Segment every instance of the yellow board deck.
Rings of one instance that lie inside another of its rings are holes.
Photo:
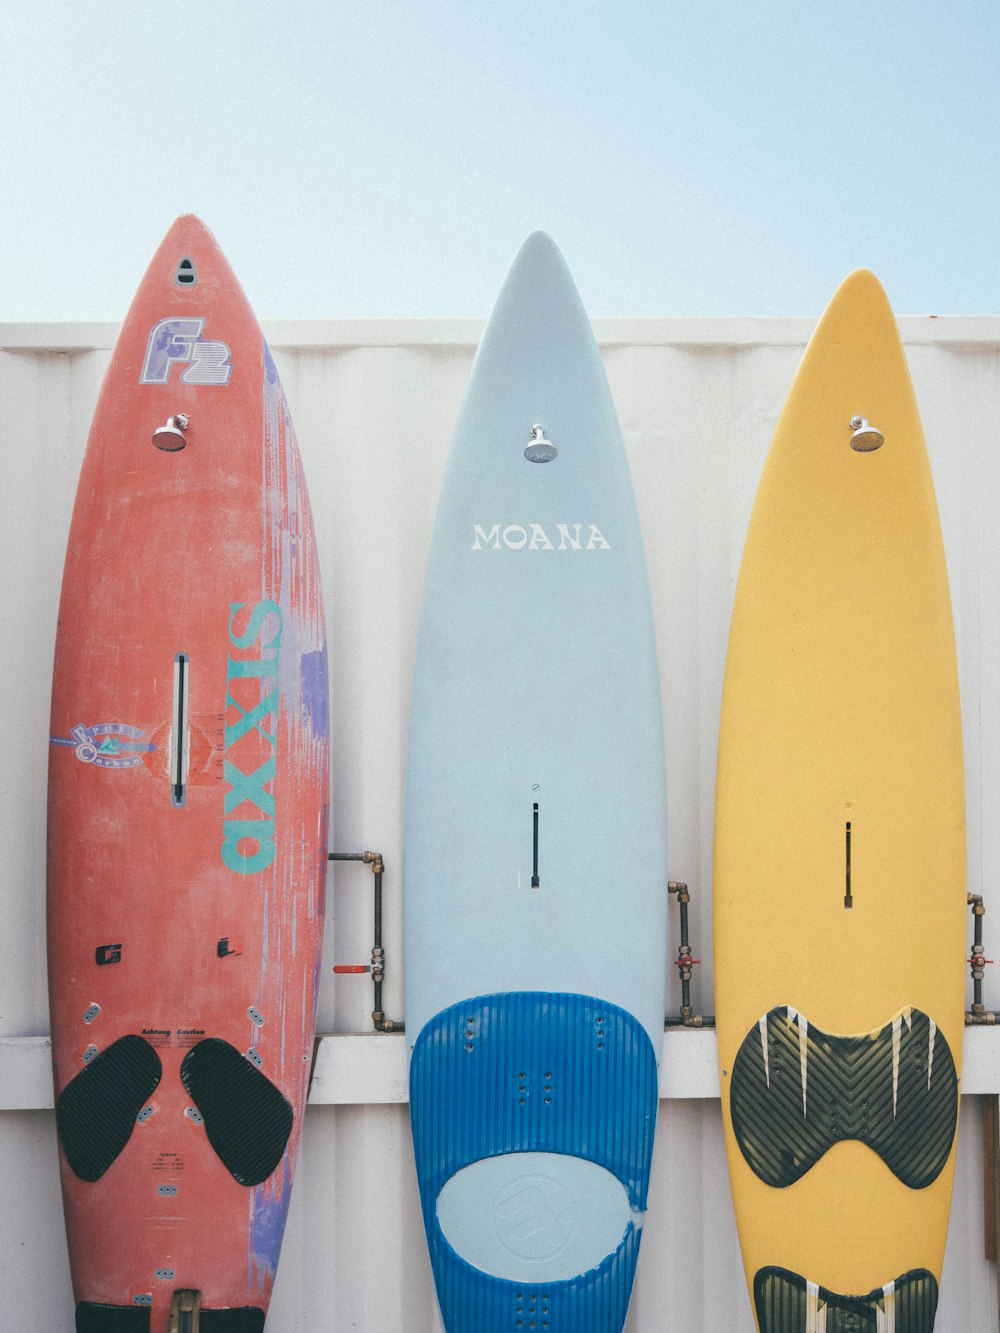
[[[761,1333],[819,1333],[827,1326],[929,1333],[933,1326],[952,1186],[964,1009],[965,839],[961,723],[948,580],[931,474],[907,366],[889,303],[873,274],[859,270],[842,283],[809,345],[776,430],[752,513],[733,612],[720,730],[715,840],[714,933],[722,1104],[734,1204],[751,1298]],[[852,445],[855,418],[865,417],[884,439],[862,429]]]

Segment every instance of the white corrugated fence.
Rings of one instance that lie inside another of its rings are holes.
[[[482,324],[471,320],[393,320],[265,324],[297,426],[320,543],[331,651],[334,845],[339,851],[380,850],[385,857],[386,1014],[401,1018],[402,805],[408,702],[422,580],[444,459]],[[104,325],[0,326],[0,582],[5,633],[5,757],[0,771],[0,1164],[0,1267],[4,1329],[70,1333],[73,1323],[48,1075],[44,900],[45,810],[49,685],[62,562],[84,442],[116,328]],[[660,654],[666,734],[670,876],[691,884],[696,1009],[712,1013],[711,856],[715,747],[729,615],[747,521],[770,436],[814,321],[810,319],[659,320],[595,320],[631,463],[647,552]],[[343,863],[332,872],[319,1022],[322,1043],[268,1333],[437,1333],[411,1159],[402,1036],[352,1037],[370,1030],[371,986],[367,976],[332,976],[333,963],[368,961],[373,877],[366,867]],[[969,836],[969,888],[985,894],[987,955],[1000,944],[1000,317],[910,318],[900,320],[931,455],[951,576],[964,709]],[[627,1333],[685,1329],[753,1333],[727,1182],[710,1032],[669,1033],[651,1199]],[[938,1321],[938,1333],[986,1333],[997,1328],[996,1268],[983,1257],[982,1094],[1000,1092],[1000,1042],[983,1030],[968,1034],[955,1196]],[[1000,1008],[1000,982],[987,970],[986,1005]],[[671,976],[669,1009],[676,1014],[680,987]]]

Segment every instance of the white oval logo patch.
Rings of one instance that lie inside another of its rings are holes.
[[[516,1281],[562,1281],[593,1269],[620,1246],[630,1223],[641,1226],[641,1217],[631,1211],[626,1189],[612,1173],[588,1160],[556,1153],[518,1153],[483,1159],[463,1168],[447,1181],[436,1200],[437,1219],[448,1242],[465,1261],[495,1277]]]

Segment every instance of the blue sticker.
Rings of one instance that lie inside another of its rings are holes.
[[[141,729],[121,723],[103,723],[88,727],[82,724],[73,727],[69,737],[50,736],[50,743],[74,747],[77,759],[81,762],[104,768],[121,769],[142,766],[142,754],[155,751],[155,744],[143,740],[144,733]]]
[[[170,318],[161,320],[151,328],[139,381],[140,384],[167,384],[174,363],[184,364],[188,367],[181,376],[181,382],[191,385],[228,385],[233,368],[230,348],[224,342],[201,338],[206,320],[202,317]]]

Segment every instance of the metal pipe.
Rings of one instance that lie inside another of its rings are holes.
[[[691,982],[693,966],[701,962],[691,956],[689,935],[688,910],[690,895],[687,884],[679,881],[668,881],[668,892],[677,895],[680,917],[680,945],[677,951],[678,956],[674,963],[678,967],[681,984],[682,1000],[680,1011],[679,1025],[691,1027],[714,1027],[714,1019],[695,1014],[691,1002]],[[664,1026],[677,1026],[679,1021],[667,1019]]]
[[[983,936],[983,918],[985,914],[983,896],[969,893],[966,901],[972,910],[974,925],[974,940],[969,961],[973,982],[974,996],[971,1010],[965,1013],[965,1025],[996,1025],[998,1015],[985,1009],[983,1001],[983,982],[985,966],[993,961],[984,957]]]
[[[384,865],[382,854],[376,851],[358,852],[328,852],[328,860],[361,862],[372,866],[374,881],[374,907],[373,942],[370,965],[341,965],[333,967],[334,973],[355,973],[363,971],[371,973],[373,984],[373,1006],[372,1017],[374,1030],[381,1032],[401,1032],[405,1030],[403,1022],[386,1018],[382,1006],[382,988],[385,972],[385,953],[382,943],[382,888]]]

